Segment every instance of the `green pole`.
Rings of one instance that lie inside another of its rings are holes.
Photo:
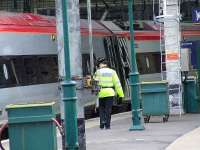
[[[140,108],[140,90],[139,77],[138,68],[137,70],[136,53],[134,47],[134,40],[133,23],[134,20],[133,15],[133,0],[128,0],[128,11],[129,15],[130,29],[130,38],[131,56],[131,69],[130,78],[131,96],[131,100],[132,118],[132,125],[130,129],[129,129],[130,131],[135,130],[144,130],[144,126],[142,122],[143,117],[142,116],[142,111]]]
[[[71,76],[70,59],[69,39],[68,28],[68,20],[67,9],[68,11],[67,2],[69,1],[65,0],[62,0],[62,6],[63,26],[63,31],[64,45],[64,49],[65,69],[65,78],[63,82],[62,81],[63,95],[62,99],[64,102],[64,111],[65,131],[65,150],[77,150],[79,149],[78,144],[78,136],[77,119],[77,115],[76,104],[77,100],[76,93],[76,84],[75,82],[71,80]]]
[[[17,9],[17,1],[15,0],[13,0],[13,8],[12,9],[16,11]]]

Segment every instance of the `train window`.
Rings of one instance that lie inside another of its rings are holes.
[[[58,80],[58,66],[56,57],[39,57],[38,60],[39,65],[38,70],[39,68],[38,75],[39,83],[48,83],[57,82]]]
[[[84,77],[88,75],[91,75],[91,65],[90,58],[90,54],[86,53],[87,54],[82,54],[82,63],[83,75]],[[96,70],[96,56],[94,53],[93,57],[94,61],[94,69],[93,67],[94,71],[93,69],[94,73]]]
[[[29,85],[40,84],[53,83],[58,81],[58,71],[57,56],[53,55],[50,55],[46,56],[17,56],[6,57],[6,60],[4,57],[0,57],[0,82],[1,86],[0,87],[5,87],[24,86]]]
[[[28,83],[26,76],[26,70],[25,70],[26,68],[24,66],[24,61],[22,56],[18,56],[20,57],[12,57],[11,62],[13,65],[13,70],[15,70],[16,76],[16,80],[18,81],[18,85],[26,85],[27,81]]]
[[[91,73],[90,60],[90,54],[82,54],[82,64],[83,72],[83,76],[90,75]]]
[[[28,56],[29,57],[25,57],[23,60],[24,64],[23,62],[24,72],[25,70],[24,74],[24,78],[21,79],[25,79],[23,83],[28,84],[37,84],[38,82],[38,64],[37,59],[36,57]]]
[[[144,74],[159,73],[161,72],[161,68],[160,53],[154,52],[150,52],[152,53],[138,53],[137,56],[138,69],[140,74]]]
[[[16,85],[16,81],[13,71],[11,64],[9,62],[10,60],[5,57],[3,58],[1,58],[0,61],[0,87],[3,88],[14,86]]]
[[[7,68],[5,64],[3,64],[3,73],[6,80],[8,80],[8,72]]]

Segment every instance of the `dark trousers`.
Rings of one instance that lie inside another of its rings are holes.
[[[113,101],[114,97],[106,97],[104,98],[99,98],[99,108],[100,124],[100,128],[104,129],[102,128],[105,128],[103,127],[110,128],[111,116]]]

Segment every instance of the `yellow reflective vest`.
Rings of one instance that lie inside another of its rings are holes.
[[[119,97],[124,97],[124,95],[122,87],[119,79],[115,70],[108,68],[100,68],[102,69],[98,69],[95,73],[94,79],[98,81],[98,85],[100,86],[100,90],[98,94],[98,97],[101,98],[115,96],[117,93]]]

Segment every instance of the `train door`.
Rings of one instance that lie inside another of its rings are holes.
[[[110,36],[108,37],[104,37],[105,56],[107,59],[111,68],[113,68],[117,73],[120,79],[125,95],[125,99],[129,99],[130,98],[129,81],[128,81],[130,69],[130,62],[128,50],[127,44],[125,38],[121,37],[114,36]]]

